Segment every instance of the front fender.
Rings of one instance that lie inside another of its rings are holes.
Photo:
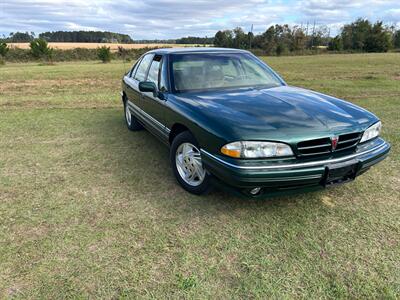
[[[176,124],[180,124],[188,128],[195,137],[201,148],[214,153],[219,151],[220,148],[227,143],[226,137],[227,133],[217,124],[205,116],[197,109],[183,104],[173,100],[168,100],[167,105],[166,118],[167,122],[166,126],[171,129]]]

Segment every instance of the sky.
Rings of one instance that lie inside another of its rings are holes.
[[[331,29],[331,34],[335,34],[343,24],[349,23],[360,17],[367,18],[373,21],[381,20],[388,24],[400,26],[400,0],[223,0],[149,0],[145,1],[135,0],[41,0],[34,1],[22,0],[0,0],[0,34],[8,35],[10,32],[25,31],[38,33],[46,31],[67,30],[94,30],[109,31],[129,34],[134,39],[160,39],[177,38],[187,36],[214,36],[217,31],[223,29],[232,29],[240,25],[247,33],[254,23],[254,33],[264,32],[271,24],[307,25],[307,21],[311,24],[326,25]]]

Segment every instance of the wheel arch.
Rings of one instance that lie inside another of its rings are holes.
[[[180,123],[175,123],[171,128],[171,130],[169,134],[169,144],[171,145],[175,137],[181,133],[187,131],[193,134],[188,127]]]
[[[121,99],[124,104],[125,104],[125,103],[127,100],[127,96],[124,90],[121,95]]]

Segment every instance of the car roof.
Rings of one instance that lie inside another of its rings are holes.
[[[184,53],[248,53],[248,51],[239,49],[226,48],[206,47],[179,47],[175,48],[165,48],[155,49],[148,52],[147,53],[167,54]]]

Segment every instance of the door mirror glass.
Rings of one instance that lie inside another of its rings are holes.
[[[142,92],[152,92],[154,94],[158,93],[157,92],[157,88],[154,82],[148,81],[141,81],[143,82],[139,82],[139,91]]]

